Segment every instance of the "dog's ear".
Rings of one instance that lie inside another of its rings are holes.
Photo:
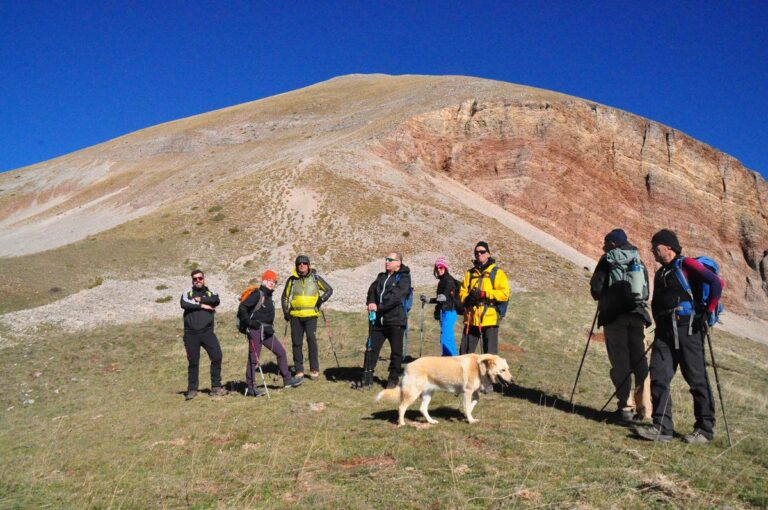
[[[478,363],[480,370],[480,375],[486,375],[491,373],[496,364],[494,355],[487,354],[481,355],[478,359]]]

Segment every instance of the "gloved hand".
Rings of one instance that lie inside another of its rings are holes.
[[[426,295],[422,294],[421,294],[419,298],[422,303],[428,303],[429,299]]]
[[[714,326],[718,321],[718,319],[714,313],[707,313],[706,315],[707,319],[707,323],[710,328]]]
[[[485,299],[487,296],[485,291],[480,291],[480,299]]]
[[[480,301],[480,289],[474,289],[470,291],[465,300],[465,306],[472,307],[478,305]]]
[[[274,329],[272,325],[268,324],[264,324],[263,327],[263,333],[265,339],[274,335]]]
[[[438,303],[442,303],[447,301],[447,297],[443,294],[438,294],[436,298],[436,300]]]
[[[290,321],[291,317],[289,312],[285,312],[284,314],[284,318],[286,322]]]

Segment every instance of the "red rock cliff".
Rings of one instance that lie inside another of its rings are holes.
[[[428,171],[446,174],[596,259],[600,256],[603,236],[614,227],[625,228],[632,242],[640,248],[649,269],[656,267],[650,252],[650,238],[659,228],[671,228],[677,232],[686,255],[708,254],[720,262],[727,285],[725,304],[736,312],[768,317],[768,285],[760,264],[768,245],[768,183],[758,174],[743,167],[736,159],[673,129],[626,112],[577,99],[549,100],[500,99],[481,102],[469,99],[458,105],[417,116],[400,125],[382,143],[382,155],[404,168],[415,164]]]

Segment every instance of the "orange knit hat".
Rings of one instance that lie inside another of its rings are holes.
[[[270,269],[268,269],[263,273],[262,277],[262,281],[267,280],[271,280],[275,282],[279,281],[278,280],[278,276],[277,273],[276,273]]]

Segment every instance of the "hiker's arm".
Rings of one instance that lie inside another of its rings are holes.
[[[281,306],[284,317],[289,313],[290,307],[289,296],[290,298],[290,289],[293,282],[292,278],[289,278],[284,288],[281,298]]]
[[[376,286],[377,280],[373,280],[375,281],[370,285],[367,293],[366,302],[366,306],[369,310],[371,305],[376,305]]]
[[[510,290],[508,279],[505,273],[502,269],[498,269],[494,283],[494,288],[493,288],[486,292],[486,298],[488,298],[498,302],[505,302],[509,300]]]
[[[318,305],[326,302],[333,294],[333,290],[331,286],[320,276],[316,276],[318,284],[318,289],[324,292],[319,296],[319,300]]]
[[[461,287],[458,292],[459,300],[464,303],[469,293],[469,272],[465,272]]]
[[[204,304],[209,306],[213,308],[217,307],[220,303],[219,295],[216,292],[212,291],[210,296],[206,295],[202,296],[200,300],[201,305]]]
[[[688,276],[693,275],[701,281],[709,284],[710,290],[707,306],[707,312],[711,313],[715,311],[722,293],[722,282],[720,278],[698,261],[690,257],[685,257],[682,265]]]
[[[182,309],[187,310],[198,310],[201,308],[200,303],[189,297],[188,292],[183,292],[181,296],[180,305]]]
[[[590,280],[590,292],[593,299],[598,300],[603,293],[607,275],[607,262],[604,255],[602,256],[599,261]]]
[[[410,291],[411,282],[410,275],[406,273],[401,273],[400,280],[391,287],[388,292],[385,292],[382,302],[379,307],[380,312],[387,311],[402,305],[403,301],[407,298]]]

